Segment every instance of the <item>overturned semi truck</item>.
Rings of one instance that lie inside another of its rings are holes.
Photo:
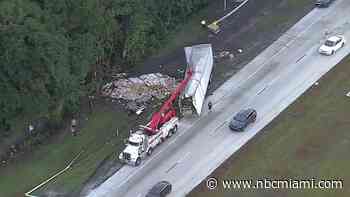
[[[202,111],[203,105],[208,88],[210,85],[212,76],[213,64],[213,55],[212,48],[211,44],[201,44],[193,46],[189,47],[185,47],[185,52],[187,64],[187,70],[191,69],[193,73],[191,78],[187,85],[185,90],[180,97],[179,102],[179,108],[182,115],[195,114],[200,115]]]

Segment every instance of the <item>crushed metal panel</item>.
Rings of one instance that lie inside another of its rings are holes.
[[[200,44],[202,45],[197,45],[189,47],[185,47],[185,51],[187,64],[187,69],[191,68],[193,72],[193,76],[186,87],[184,94],[185,98],[192,97],[192,103],[198,115],[200,115],[204,101],[210,79],[212,71],[213,65],[213,55],[212,48],[211,44]]]

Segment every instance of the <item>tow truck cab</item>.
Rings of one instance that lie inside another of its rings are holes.
[[[140,160],[144,157],[144,153],[147,151],[148,145],[148,136],[146,136],[142,131],[138,131],[136,132],[131,134],[127,141],[126,146],[122,153],[120,153],[119,158],[122,161],[129,164],[133,165],[137,165],[142,161]]]
[[[125,149],[119,154],[119,159],[123,162],[132,165],[137,166],[141,164],[141,160],[148,155],[151,155],[155,147],[163,142],[167,138],[171,137],[176,132],[178,123],[178,117],[173,117],[160,128],[156,134],[150,135],[143,130],[139,130],[135,133],[131,133],[127,140]],[[142,128],[143,126],[139,126]]]

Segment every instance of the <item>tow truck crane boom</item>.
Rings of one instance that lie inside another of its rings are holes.
[[[186,78],[180,82],[180,83],[176,88],[171,94],[171,95],[164,103],[158,112],[155,112],[152,117],[150,122],[146,125],[148,126],[143,128],[149,133],[147,134],[151,135],[155,134],[162,125],[171,119],[171,118],[176,116],[176,111],[173,105],[175,101],[180,95],[186,87],[187,83],[188,83],[192,76],[192,70],[188,68]]]

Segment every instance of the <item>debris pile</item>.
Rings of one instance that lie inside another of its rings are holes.
[[[222,51],[218,52],[215,56],[214,54],[214,59],[218,60],[219,59],[225,59],[227,58],[232,59],[236,56],[234,54],[229,51]]]
[[[216,52],[216,55],[214,55],[214,59],[218,60],[220,59],[224,59],[228,58],[232,60],[233,59],[235,58],[235,54],[232,52],[225,50],[221,51]],[[237,53],[243,53],[243,49],[239,48],[238,50],[237,48]]]
[[[159,73],[154,73],[150,74],[145,74],[138,77],[118,79],[104,85],[102,89],[102,95],[110,97],[116,99],[122,99],[127,101],[131,101],[139,103],[145,102],[149,100],[153,97],[160,99],[162,99],[169,95],[172,90],[176,87],[176,82],[175,78],[172,78],[166,75]]]
[[[145,105],[139,104],[133,101],[127,103],[125,109],[126,107],[126,109],[129,113],[130,114],[134,113],[138,115],[140,115],[146,108],[146,106]]]
[[[125,73],[119,73],[112,75],[113,80],[114,79],[119,79],[124,78],[128,75]]]
[[[349,92],[345,95],[348,97],[350,97],[350,92]]]
[[[228,56],[230,53],[229,51],[223,51],[218,54],[219,58],[223,58]]]

